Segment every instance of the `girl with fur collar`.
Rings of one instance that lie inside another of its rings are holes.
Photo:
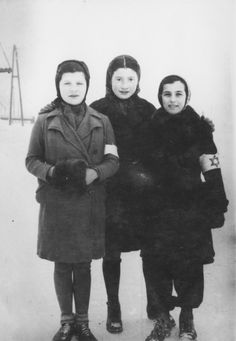
[[[108,313],[106,326],[109,333],[119,333],[123,330],[119,297],[120,266],[121,260],[121,252],[125,252],[139,250],[142,243],[142,239],[146,224],[145,203],[145,198],[148,194],[152,184],[152,179],[149,172],[144,169],[142,162],[145,156],[148,137],[148,128],[151,117],[156,109],[153,105],[144,99],[138,96],[139,90],[139,83],[141,74],[139,64],[133,57],[126,55],[122,55],[115,58],[111,61],[107,70],[106,81],[106,96],[92,103],[91,107],[108,116],[113,127],[116,139],[120,161],[120,167],[118,173],[107,182],[106,245],[106,249],[105,256],[103,260],[103,271],[107,294]],[[148,299],[147,311],[150,317],[149,304],[152,300],[151,293],[147,293]]]
[[[224,222],[224,214],[227,210],[228,201],[225,194],[217,150],[213,140],[211,128],[206,121],[195,112],[188,104],[190,97],[189,87],[184,79],[176,75],[171,75],[164,78],[159,86],[158,97],[161,107],[153,116],[150,129],[152,136],[151,149],[148,162],[155,175],[155,191],[150,199],[150,213],[145,245],[142,250],[144,273],[155,295],[154,303],[157,313],[155,327],[145,341],[157,341],[169,336],[174,325],[173,321],[168,313],[177,306],[181,308],[179,320],[179,336],[181,340],[194,340],[197,336],[193,320],[193,309],[199,307],[203,299],[204,278],[203,265],[214,262],[214,254],[211,229],[223,226]],[[176,289],[177,296],[172,296],[172,287]],[[203,183],[201,174],[205,177]]]

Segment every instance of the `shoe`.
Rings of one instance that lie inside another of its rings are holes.
[[[193,318],[191,317],[184,317],[186,318],[180,317],[180,322],[179,327],[180,331],[179,334],[179,338],[182,340],[196,340],[197,338],[197,334],[194,325]]]
[[[171,315],[170,313],[169,316],[169,320],[170,332],[171,334],[171,329],[173,329],[176,325],[176,323],[174,319]]]
[[[64,323],[60,328],[53,338],[52,341],[69,341],[71,340],[73,336],[75,331],[74,328],[74,324]]]
[[[153,330],[152,330],[150,335],[144,340],[147,341],[163,341],[165,338],[170,336],[172,328],[175,326],[175,322],[173,318],[170,314],[165,313],[161,313],[156,319]]]
[[[98,341],[94,335],[92,333],[89,328],[88,323],[89,322],[83,322],[85,323],[77,324],[76,326],[75,335],[79,341]]]
[[[108,332],[113,333],[120,333],[123,331],[123,327],[122,323],[121,316],[120,304],[113,305],[108,302],[107,305],[108,309],[107,316],[106,328]]]
[[[158,314],[157,315],[156,310],[155,308],[151,306],[147,306],[146,312],[147,310],[147,315],[148,319],[153,320],[155,320],[157,318]],[[169,313],[169,320],[171,327],[172,328],[176,326],[176,324],[174,319]]]

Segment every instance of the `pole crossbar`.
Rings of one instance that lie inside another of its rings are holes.
[[[12,71],[12,69],[10,68],[0,68],[0,73],[5,73],[3,72],[11,73]]]

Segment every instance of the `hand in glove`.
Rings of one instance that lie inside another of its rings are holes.
[[[225,221],[225,218],[223,213],[217,213],[219,214],[214,214],[216,215],[211,217],[212,224],[212,228],[219,228],[223,226]]]
[[[221,213],[227,212],[227,209],[229,201],[227,200],[224,188],[223,180],[222,179],[221,171],[218,167],[218,169],[211,170],[204,173],[204,177],[206,182],[205,187],[206,185],[206,203],[209,209]]]
[[[226,197],[223,183],[220,169],[216,169],[204,173],[204,175],[206,182],[204,185],[204,190],[202,200],[202,206],[208,218],[212,228],[216,228],[224,226],[225,217],[224,219],[224,213],[227,211],[228,201]]]
[[[67,172],[70,184],[81,190],[84,190],[86,187],[86,171],[88,167],[88,165],[84,160],[78,159],[69,159],[67,160],[66,161],[66,172]]]
[[[47,178],[48,182],[52,185],[56,187],[61,188],[66,187],[64,186],[68,184],[68,175],[66,171],[66,165],[65,161],[58,161],[49,171]]]
[[[55,186],[56,187],[61,188],[70,187],[76,190],[77,189],[81,190],[81,191],[85,190],[86,186],[85,175],[86,177],[86,170],[88,166],[86,162],[84,160],[78,159],[68,159],[66,160],[62,160],[57,162],[54,167],[52,173],[51,177],[48,179],[49,183]]]

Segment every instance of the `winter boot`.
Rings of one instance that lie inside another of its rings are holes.
[[[174,318],[169,314],[168,316],[169,320],[166,324],[166,330],[165,328],[166,332],[166,337],[169,337],[171,335],[171,331],[176,325]]]
[[[89,322],[84,322],[82,323],[76,324],[76,328],[75,333],[76,336],[79,341],[98,341],[92,333],[89,328],[88,323]]]
[[[165,338],[170,336],[172,328],[175,326],[175,322],[172,316],[167,313],[161,313],[156,319],[153,330],[152,330],[150,335],[144,340],[147,341],[163,341]]]
[[[51,341],[69,341],[71,340],[73,336],[75,331],[74,326],[74,324],[64,323],[60,328],[53,338],[53,340]]]
[[[114,304],[110,304],[112,303],[107,302],[107,309],[108,307],[107,318],[106,327],[108,332],[113,333],[120,333],[123,331],[123,327],[121,317],[120,303]]]
[[[186,312],[181,311],[179,321],[179,327],[180,333],[179,331],[179,336],[181,340],[196,340],[197,338],[197,334],[194,326],[193,317],[192,311]]]

